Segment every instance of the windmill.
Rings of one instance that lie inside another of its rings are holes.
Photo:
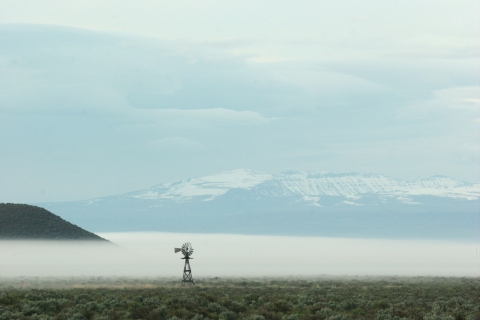
[[[174,248],[175,253],[176,253],[181,251],[184,256],[184,257],[180,259],[185,259],[185,262],[183,276],[182,285],[186,283],[192,283],[194,286],[194,283],[191,272],[191,268],[190,265],[189,260],[194,258],[189,257],[193,254],[193,248],[191,244],[192,243],[187,242],[183,244],[181,248]]]

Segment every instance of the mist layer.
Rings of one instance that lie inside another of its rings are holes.
[[[363,275],[436,276],[480,276],[479,242],[430,241],[422,240],[392,240],[341,238],[255,236],[210,234],[150,233],[104,233],[99,235],[117,245],[83,242],[25,241],[0,241],[0,268],[2,277],[35,276],[111,276],[160,277],[181,276],[184,262],[180,253],[175,254],[173,249],[188,241],[192,243],[195,250],[190,263],[194,279],[203,277],[272,276]]]

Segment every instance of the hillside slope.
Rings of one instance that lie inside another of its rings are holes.
[[[107,241],[98,236],[64,220],[58,216],[40,207],[24,204],[0,203],[0,239],[22,239],[61,240],[86,240]]]

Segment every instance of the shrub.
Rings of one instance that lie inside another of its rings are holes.
[[[219,304],[215,302],[210,302],[207,307],[209,311],[214,312],[217,314],[219,314],[225,310],[225,308]]]
[[[406,320],[405,318],[401,318],[397,316],[394,315],[392,307],[388,309],[383,309],[378,311],[376,319],[379,320]]]
[[[233,301],[230,305],[230,309],[233,311],[238,313],[242,312],[246,310],[246,307],[244,303],[243,302]]]
[[[423,320],[456,320],[453,316],[445,314],[444,309],[442,303],[434,302],[432,309],[432,311],[424,316]]]
[[[281,312],[281,313],[285,313],[291,310],[292,308],[292,304],[284,300],[278,300],[274,302],[273,302],[272,306],[271,304],[272,311]]]
[[[333,310],[328,307],[322,309],[321,310],[316,312],[316,314],[321,320],[326,319],[334,315],[336,313]]]
[[[344,302],[343,301],[342,306],[343,310],[349,311],[350,310],[356,309],[358,305],[354,301],[350,300],[348,300]]]
[[[76,313],[70,318],[68,319],[70,320],[86,320],[86,317],[81,313]]]
[[[264,316],[260,315],[255,315],[257,314],[249,316],[247,317],[245,317],[241,320],[265,320]]]
[[[225,311],[219,314],[220,318],[220,319],[227,320],[234,320],[236,315],[235,314],[234,312],[229,311]]]
[[[191,319],[194,320],[208,320],[209,318],[207,317],[205,317],[201,314],[197,314]]]
[[[480,320],[480,312],[477,312],[479,313],[468,315],[466,318],[466,320]]]
[[[349,318],[344,315],[340,314],[336,314],[332,316],[327,318],[327,320],[349,320],[347,319]]]
[[[30,317],[30,320],[52,320],[55,319],[47,315],[39,315],[35,314]]]
[[[282,316],[282,320],[298,320],[300,319],[298,315],[296,314],[292,314],[288,315],[284,315]]]
[[[166,320],[167,318],[167,311],[165,306],[161,306],[151,311],[150,316],[150,318],[160,320]]]
[[[26,316],[30,316],[36,314],[41,314],[42,312],[35,302],[27,301],[22,303],[21,308],[22,313]]]

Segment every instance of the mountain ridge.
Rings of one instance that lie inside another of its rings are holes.
[[[304,196],[317,196],[321,195],[336,196],[342,196],[354,198],[367,193],[393,194],[427,195],[465,198],[469,200],[477,200],[480,196],[480,183],[470,184],[444,176],[435,176],[425,179],[416,178],[415,180],[407,181],[376,174],[369,173],[365,174],[356,172],[344,173],[294,171],[285,171],[275,175],[268,174],[246,169],[237,169],[199,178],[185,179],[169,183],[162,183],[147,189],[132,192],[124,195],[134,194],[133,197],[141,199],[170,199],[185,200],[199,196],[211,196],[203,201],[210,201],[231,189],[251,189],[271,180],[279,181],[281,187],[293,194]],[[224,178],[234,178],[233,183],[228,184],[229,180]]]
[[[480,214],[480,183],[467,183],[443,176],[407,181],[377,174],[288,171],[273,175],[247,169],[237,169],[207,176],[158,184],[150,188],[117,195],[86,200],[58,203],[42,204],[70,221],[97,231],[145,231],[190,232],[330,236],[388,237],[473,238],[479,236]]]

